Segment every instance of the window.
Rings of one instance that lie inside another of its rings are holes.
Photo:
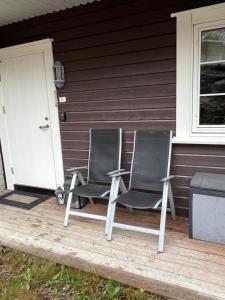
[[[216,25],[210,28],[208,23],[206,24],[196,25],[194,28],[194,41],[195,39],[194,60],[195,64],[193,78],[193,101],[194,113],[193,132],[212,132],[224,130],[225,126],[225,22],[223,27],[217,27],[221,25]]]
[[[177,20],[177,113],[176,136],[173,142],[184,143],[200,143],[225,144],[225,4],[215,5],[176,14]]]

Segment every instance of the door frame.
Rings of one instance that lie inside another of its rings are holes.
[[[42,52],[44,56],[47,93],[49,112],[49,118],[51,126],[52,143],[53,155],[55,171],[55,176],[56,188],[64,185],[64,179],[63,162],[61,140],[59,121],[57,92],[54,84],[53,65],[54,63],[52,46],[53,39],[44,39],[37,41],[18,45],[0,49],[0,76],[1,74],[1,60],[14,57]],[[2,89],[2,84],[0,79],[0,136],[2,147],[3,158],[5,170],[6,184],[8,189],[13,190],[15,182],[14,179],[11,152],[8,134],[6,118],[7,112],[5,113],[3,92]]]

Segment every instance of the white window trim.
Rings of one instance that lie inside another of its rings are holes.
[[[202,24],[198,24],[194,26],[194,48],[193,79],[193,109],[192,132],[193,134],[198,133],[208,133],[217,134],[219,133],[224,134],[225,130],[225,125],[199,125],[200,103],[200,96],[199,98],[200,90],[200,66],[201,44],[201,32],[207,30],[221,28],[225,27],[225,20],[220,21],[216,21],[208,22]],[[221,95],[225,96],[225,93],[216,93],[217,96]],[[215,61],[207,63],[217,63]],[[213,95],[212,93],[208,95]]]
[[[195,40],[194,30],[198,30],[208,24],[207,27],[220,25],[222,21],[225,25],[225,3],[204,7],[186,11],[176,13],[171,15],[172,17],[176,17],[177,23],[177,65],[176,98],[176,135],[173,139],[173,143],[196,144],[225,144],[225,130],[224,126],[214,126],[206,127],[202,126],[199,128],[193,118],[196,114],[198,109],[197,104],[193,105],[194,99],[197,99],[195,93],[197,89],[196,87],[198,72],[197,73],[196,61],[194,61],[194,43],[199,42],[198,39]]]

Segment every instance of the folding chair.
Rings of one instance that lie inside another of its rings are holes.
[[[72,179],[68,196],[64,222],[64,226],[68,226],[68,221],[70,215],[106,221],[106,216],[90,214],[71,210],[71,206],[73,195],[74,193],[79,197],[87,197],[92,204],[93,202],[93,198],[97,198],[108,199],[110,194],[111,187],[110,184],[112,180],[110,176],[108,176],[123,170],[120,169],[121,161],[122,139],[122,129],[90,129],[89,134],[89,153],[88,166],[71,168],[66,171],[72,172]],[[88,172],[87,180],[85,181],[80,171],[87,168]],[[125,188],[121,184],[123,191]],[[82,184],[78,185],[78,181]]]
[[[158,249],[159,253],[164,251],[164,241],[166,221],[166,215],[167,211],[170,211],[173,219],[176,219],[175,209],[170,181],[174,176],[169,176],[170,169],[172,142],[172,131],[135,131],[134,136],[134,143],[132,163],[130,172],[119,172],[111,174],[112,180],[112,186],[114,187],[109,204],[110,210],[106,224],[107,240],[111,240],[113,227],[147,233],[159,236]],[[153,229],[122,224],[114,222],[115,211],[117,203],[121,204],[126,207],[133,209],[161,209],[160,228],[158,229]],[[119,186],[123,180],[122,176],[126,174],[130,174],[129,189],[124,193],[118,196],[118,192]],[[169,199],[169,208],[168,205],[168,197]]]

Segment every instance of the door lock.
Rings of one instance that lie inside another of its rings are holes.
[[[48,129],[50,127],[47,123],[47,125],[41,126],[39,126],[39,129],[45,130],[43,129]]]

